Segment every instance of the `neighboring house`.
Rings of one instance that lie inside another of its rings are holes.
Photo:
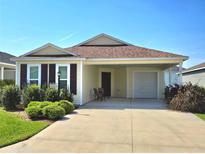
[[[205,88],[205,62],[200,64],[199,64],[195,66],[189,68],[184,71],[183,72],[182,77],[183,75],[182,79],[183,77],[183,83],[190,82],[193,84],[197,84],[201,86],[204,86]]]
[[[16,68],[17,72],[16,81],[17,85],[22,87],[27,83],[35,83],[39,85],[49,85],[56,86],[58,83],[58,73],[60,72],[61,75],[60,80],[60,86],[69,88],[74,95],[74,99],[75,103],[82,104],[90,101],[94,99],[93,88],[103,87],[106,96],[116,97],[139,98],[164,98],[164,89],[165,85],[164,78],[164,70],[177,65],[180,65],[180,72],[182,72],[182,62],[188,59],[188,57],[176,54],[150,49],[133,45],[108,35],[104,34],[99,35],[72,47],[64,48],[64,49],[49,43],[43,46],[14,59],[16,62]]]
[[[12,55],[4,52],[0,52],[0,80],[4,80],[6,79],[11,80],[15,80],[15,69],[16,67],[15,62],[10,60],[10,58],[14,58],[15,56]]]

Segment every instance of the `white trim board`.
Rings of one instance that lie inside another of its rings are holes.
[[[58,85],[58,76],[59,66],[66,66],[67,68],[67,90],[68,88],[70,92],[70,64],[56,64],[56,73],[55,71],[56,76],[55,77],[56,81],[56,85]]]
[[[27,64],[27,83],[31,84],[30,83],[30,67],[35,66],[39,67],[38,68],[38,86],[41,86],[41,64]]]

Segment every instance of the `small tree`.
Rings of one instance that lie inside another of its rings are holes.
[[[5,86],[3,89],[2,97],[2,101],[3,107],[7,110],[12,110],[16,109],[16,105],[20,103],[21,98],[21,94],[19,88],[17,86],[11,85],[7,85],[9,86]]]

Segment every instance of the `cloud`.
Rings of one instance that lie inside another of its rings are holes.
[[[29,38],[27,37],[20,37],[18,38],[10,40],[13,42],[20,42],[25,40]]]
[[[58,41],[61,42],[62,42],[66,40],[70,39],[78,34],[78,32],[74,32],[70,34],[63,37]]]

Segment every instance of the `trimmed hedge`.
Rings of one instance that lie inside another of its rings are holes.
[[[31,106],[27,108],[25,109],[27,110],[25,110],[27,114],[28,114],[30,118],[38,118],[43,117],[42,110],[43,109],[38,106]]]
[[[57,105],[62,107],[63,108],[64,108],[66,114],[71,113],[74,109],[75,108],[73,104],[70,102],[66,100],[62,100],[59,102],[57,102]]]
[[[43,115],[49,119],[52,120],[56,120],[62,118],[65,114],[65,110],[61,107],[57,105],[50,105],[43,108]]]
[[[62,118],[65,114],[71,113],[74,109],[74,105],[70,102],[66,100],[62,100],[59,102],[50,102],[46,101],[42,102],[36,101],[31,101],[28,105],[25,111],[30,116],[28,117],[35,118],[41,118],[43,117],[49,119],[54,120]]]

